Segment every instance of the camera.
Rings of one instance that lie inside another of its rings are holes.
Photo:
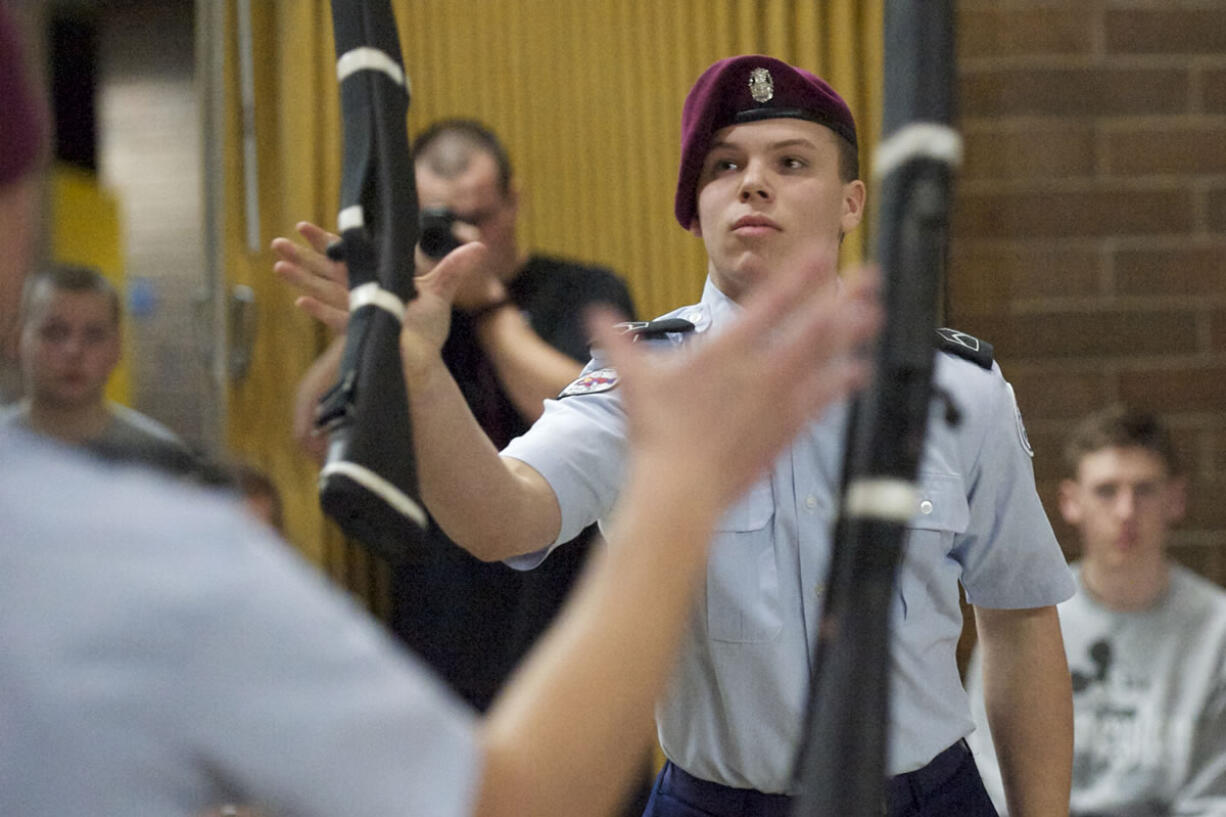
[[[459,219],[455,213],[444,207],[427,207],[421,209],[419,216],[419,244],[424,254],[433,259],[440,259],[462,244],[452,232],[452,225]]]

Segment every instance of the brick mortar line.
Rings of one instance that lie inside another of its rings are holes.
[[[1119,375],[1123,369],[1146,372],[1166,370],[1180,363],[1187,363],[1199,368],[1226,367],[1226,351],[1217,354],[1192,357],[1187,355],[1164,357],[1149,356],[1132,358],[1113,358],[1104,365],[1101,361],[1088,358],[1013,358],[1005,357],[1010,367],[1026,376],[1041,376],[1055,372],[1066,375],[1093,375],[1109,379]],[[1226,413],[1214,413],[1219,416],[1226,425]]]
[[[1188,435],[1188,439],[1195,439],[1199,445],[1207,437],[1213,437],[1226,430],[1226,426],[1217,423],[1206,412],[1191,412],[1187,413],[1167,412],[1163,415],[1164,424],[1178,435]],[[1026,418],[1027,431],[1033,431],[1036,436],[1043,436],[1060,434],[1068,429],[1068,419],[1056,417],[1035,418]]]
[[[960,252],[1033,250],[1036,246],[1057,251],[1097,251],[1134,252],[1139,250],[1204,249],[1226,249],[1226,234],[1218,233],[1192,235],[1172,233],[1152,236],[1074,236],[1051,238],[976,238],[972,236],[961,236],[951,245],[954,256]],[[1114,247],[1105,246],[1109,242],[1116,242]]]
[[[1111,51],[1105,51],[1100,54],[1089,52],[1073,54],[1042,54],[1036,53],[1012,55],[966,56],[958,58],[957,75],[959,79],[998,73],[1012,73],[1037,70],[1052,71],[1177,71],[1189,73],[1194,70],[1226,68],[1226,56],[1207,51],[1146,53]],[[1195,58],[1198,64],[1189,64]]]
[[[1169,370],[1175,367],[1205,369],[1226,368],[1226,353],[1217,352],[1212,354],[1144,355],[1081,356],[1068,358],[1058,357],[1012,357],[1007,354],[997,358],[1013,370],[1021,370],[1026,373],[1058,372],[1062,374],[1091,374],[1118,378],[1125,370],[1131,373],[1149,373]]]
[[[1067,132],[1070,126],[1113,134],[1131,128],[1154,128],[1165,125],[1184,126],[1201,125],[1226,126],[1226,112],[1211,112],[1201,111],[1164,114],[1127,114],[1108,116],[1096,116],[1092,120],[1077,116],[1024,114],[996,116],[968,116],[962,119],[959,126],[964,135],[988,135],[996,133],[1011,135],[1023,135],[1040,131],[1047,132]]]
[[[1146,295],[1052,296],[1018,298],[1009,300],[1009,315],[1030,316],[1044,313],[1055,315],[1062,313],[1099,315],[1113,313],[1133,315],[1145,315],[1151,313],[1191,312],[1198,315],[1226,306],[1226,291],[1219,293],[1207,293],[1203,295]]]
[[[1204,189],[1226,189],[1226,172],[1193,172],[1177,174],[1169,173],[1138,175],[1134,174],[1101,176],[1023,178],[1019,179],[995,178],[959,179],[954,201],[963,194],[976,196],[1045,193],[1147,192],[1162,193],[1187,191],[1190,182]]]

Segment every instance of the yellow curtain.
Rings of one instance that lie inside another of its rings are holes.
[[[765,52],[823,75],[845,95],[861,128],[862,166],[868,168],[879,124],[882,40],[880,0],[425,0],[392,0],[413,95],[408,124],[411,135],[441,116],[462,115],[484,120],[506,140],[525,197],[520,239],[524,247],[606,263],[626,278],[642,316],[655,315],[697,300],[706,271],[702,244],[674,223],[672,205],[678,159],[680,106],[692,82],[711,61],[737,53]],[[329,5],[325,0],[254,0],[262,241],[291,233],[297,219],[334,225],[340,152]],[[327,530],[314,503],[314,468],[295,452],[287,432],[292,385],[325,338],[292,308],[292,295],[272,277],[270,255],[246,251],[242,222],[239,108],[233,91],[227,135],[227,270],[233,281],[252,285],[262,306],[253,374],[232,390],[229,411],[230,444],[270,469],[286,493],[291,538],[339,577],[371,588],[369,567]],[[844,246],[844,264],[864,257],[868,221]]]
[[[236,2],[228,0],[227,9],[224,158],[223,266],[228,288],[239,283],[253,288],[257,307],[257,328],[250,370],[244,380],[229,383],[226,422],[228,447],[235,455],[267,470],[282,492],[287,538],[331,575],[369,601],[379,602],[378,574],[361,549],[347,547],[339,532],[320,512],[316,490],[318,466],[299,451],[290,433],[295,383],[328,340],[326,332],[293,306],[294,294],[272,275],[273,257],[267,246],[276,235],[292,235],[294,222],[305,219],[328,225],[338,197],[339,153],[336,86],[331,65],[331,28],[327,2],[251,0],[251,20],[254,62],[256,158],[259,215],[258,248],[248,247],[244,192],[243,139],[237,51]]]

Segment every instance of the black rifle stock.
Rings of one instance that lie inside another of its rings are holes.
[[[404,306],[414,297],[414,248],[417,241],[417,199],[405,121],[410,99],[390,0],[331,0],[344,136],[344,156],[338,229],[341,239],[328,253],[347,262],[349,275],[350,316],[338,383],[320,401],[316,423],[329,432],[327,459],[320,475],[321,505],[347,534],[393,559],[419,541],[429,520],[420,500],[403,368],[399,352],[399,337]]]
[[[945,255],[953,169],[960,157],[960,141],[950,126],[953,116],[954,43],[953,0],[885,0],[885,84],[883,132],[874,163],[880,199],[876,255],[883,271],[886,320],[875,350],[875,379],[854,405],[848,427],[840,513],[835,527],[831,573],[818,635],[804,741],[794,774],[799,792],[792,814],[808,817],[881,817],[883,804],[888,738],[890,663],[890,615],[907,522],[917,506],[914,483],[933,397],[933,341]]]

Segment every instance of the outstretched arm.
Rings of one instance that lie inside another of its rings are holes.
[[[655,701],[668,677],[697,584],[704,573],[709,540],[721,510],[743,492],[820,409],[865,379],[865,366],[850,354],[879,322],[870,283],[860,282],[837,299],[802,273],[768,283],[733,327],[686,355],[654,356],[607,331],[599,339],[621,376],[630,434],[629,479],[610,531],[610,546],[599,553],[560,620],[512,680],[487,717],[483,731],[485,762],[477,813],[485,817],[520,814],[607,814],[637,766]],[[683,394],[674,387],[677,381],[692,384]]]
[[[401,338],[401,353],[412,419],[422,497],[437,522],[452,539],[478,558],[494,561],[541,549],[554,541],[561,526],[561,512],[552,489],[538,472],[517,460],[502,457],[480,427],[439,354],[447,333],[436,317],[449,314],[459,289],[479,273],[487,252],[483,245],[474,241],[457,248],[428,273],[417,279],[418,296],[407,308]]]
[[[1051,817],[1068,814],[1072,759],[1072,701],[1071,684],[1056,607],[1010,610],[975,607],[975,613],[983,659],[983,688],[984,700],[1011,817]]]

